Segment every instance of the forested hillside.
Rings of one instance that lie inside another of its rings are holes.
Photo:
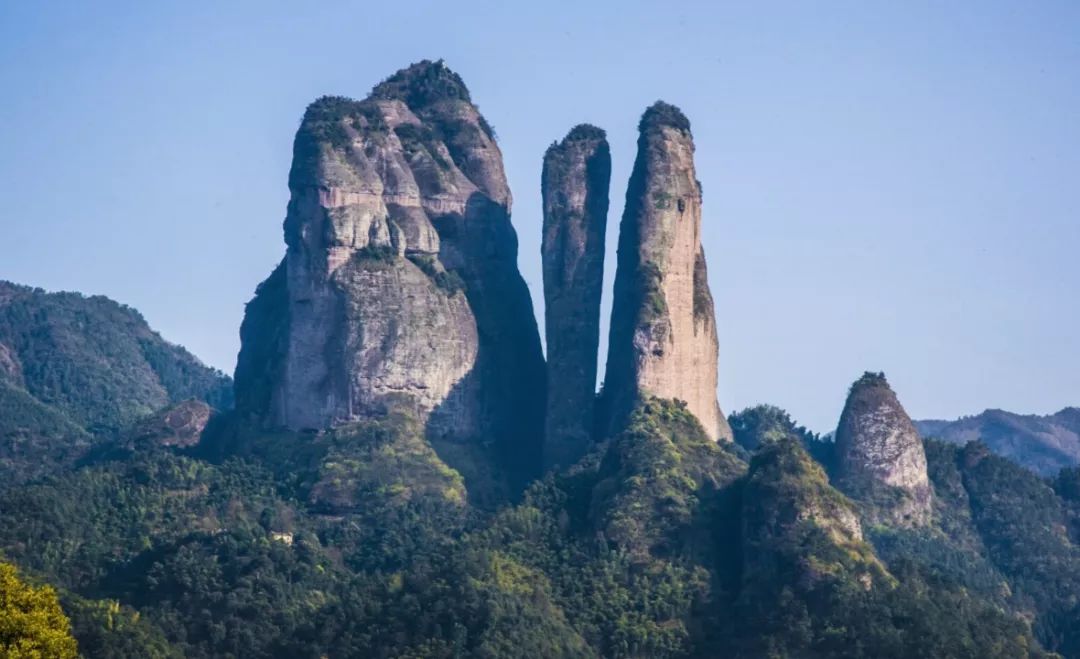
[[[169,343],[150,328],[138,312],[101,296],[87,297],[77,293],[53,293],[0,281],[0,477],[20,480],[40,476],[59,466],[69,465],[86,453],[100,438],[117,436],[138,420],[168,404],[196,398],[224,411],[232,406],[231,379],[205,365],[181,347]]]

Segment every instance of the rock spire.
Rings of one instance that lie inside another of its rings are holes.
[[[621,223],[604,395],[608,432],[617,432],[644,395],[684,401],[712,439],[731,439],[731,432],[716,400],[718,346],[713,303],[707,280],[705,256],[700,242],[702,191],[694,170],[694,146],[688,120],[678,108],[659,101],[646,110],[639,125],[638,153],[627,191],[625,210]]]
[[[926,456],[923,444],[915,427],[882,373],[867,372],[852,385],[836,433],[837,464],[840,487],[857,499],[873,504],[871,513],[877,520],[904,525],[917,525],[928,521],[931,508],[931,489],[928,477]]]
[[[572,464],[588,450],[594,429],[594,412],[600,306],[611,168],[610,152],[604,131],[593,126],[579,125],[570,131],[563,141],[552,145],[545,154],[542,177],[543,221],[542,256],[544,281],[548,392],[544,460],[547,467]]]

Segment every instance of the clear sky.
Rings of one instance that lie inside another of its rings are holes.
[[[590,121],[608,130],[614,161],[605,315],[609,308],[616,236],[641,111],[658,97],[682,107],[692,122],[705,197],[704,240],[721,337],[720,401],[727,412],[760,402],[779,404],[816,431],[834,428],[848,384],[864,370],[884,370],[915,417],[953,417],[993,407],[1044,414],[1080,400],[1080,2],[614,2],[259,2],[2,2],[0,13],[0,277],[43,287],[104,294],[140,309],[155,329],[228,373],[234,366],[243,306],[283,253],[282,233],[292,137],[306,104],[323,93],[362,97],[381,79],[416,60],[442,58],[461,75],[499,136],[512,189],[521,266],[540,314],[540,167],[544,148],[578,122]]]

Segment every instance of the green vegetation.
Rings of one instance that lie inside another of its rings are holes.
[[[598,141],[606,139],[606,132],[602,129],[596,126],[589,124],[578,124],[571,128],[563,142],[580,141]]]
[[[678,107],[659,100],[645,110],[640,120],[638,130],[643,133],[650,128],[665,126],[671,127],[690,135],[690,122]]]
[[[1076,594],[1080,588],[1080,546],[1076,541],[1076,511],[1068,496],[1070,475],[1050,484],[1024,468],[990,452],[986,446],[975,442],[962,447],[935,441],[926,441],[928,472],[934,491],[934,518],[931,527],[912,529],[873,528],[870,535],[878,551],[896,573],[895,564],[908,566],[924,579],[949,584],[948,588],[968,593],[974,601],[1031,621],[1034,637],[1047,649],[1072,658],[1080,655],[1080,611]]]
[[[854,390],[869,387],[889,387],[888,382],[883,372],[873,372],[867,371],[849,387],[849,393]]]
[[[715,323],[713,300],[708,284],[707,269],[703,251],[699,251],[695,259],[693,275],[693,310],[695,321]]]
[[[424,60],[397,72],[376,86],[373,90],[371,96],[378,99],[401,100],[411,107],[428,105],[444,100],[460,100],[471,103],[469,92],[462,79],[445,65],[442,60],[434,61]]]
[[[973,521],[987,548],[988,557],[1008,579],[1019,609],[1036,613],[1035,631],[1048,648],[1070,657],[1080,655],[1080,549],[1069,536],[1069,516],[1067,506],[1049,484],[1028,471],[992,453],[982,444],[970,444],[957,453],[964,484],[970,498]]]
[[[451,296],[466,290],[466,284],[457,272],[446,270],[439,265],[434,257],[423,255],[408,255],[409,260],[419,268],[442,290]]]
[[[410,159],[418,155],[426,154],[442,171],[451,170],[452,164],[443,157],[442,152],[439,148],[439,144],[442,140],[442,135],[427,124],[400,124],[393,130],[399,139],[406,154]]]
[[[422,115],[429,115],[428,110],[442,102],[449,101],[460,101],[472,104],[469,92],[460,76],[448,68],[442,60],[434,61],[424,60],[399,71],[376,86],[371,93],[372,99],[401,100],[412,110]],[[454,141],[454,136],[471,125],[466,122],[446,122],[446,117],[437,112],[431,117],[439,120],[435,122],[444,135],[448,146]],[[480,128],[489,139],[495,140],[496,136],[493,128],[482,115],[477,115]]]
[[[708,501],[702,501],[701,494],[716,492],[729,485],[745,471],[745,464],[725,448],[710,440],[697,420],[686,408],[685,403],[652,399],[645,402],[632,416],[628,428],[612,442],[601,463],[594,498],[594,516],[609,543],[639,557],[654,555],[675,555],[685,552],[688,538]]]
[[[318,178],[315,173],[319,171],[320,161],[328,155],[327,151],[345,152],[352,143],[351,130],[376,140],[385,138],[388,128],[381,111],[374,103],[338,96],[323,96],[308,105],[293,144],[293,162],[289,176],[289,186],[295,188],[310,185]]]
[[[136,311],[100,296],[87,297],[74,293],[51,293],[0,282],[0,292],[11,296],[0,308],[0,342],[13,350],[21,363],[22,385],[33,398],[63,413],[74,423],[96,433],[111,433],[168,403],[197,397],[221,409],[231,406],[231,381],[221,373],[204,366],[186,350],[162,340]]]
[[[12,565],[0,562],[0,656],[11,659],[74,659],[77,655],[76,640],[71,636],[69,622],[59,605],[55,592],[49,587],[34,587],[23,582]]]
[[[359,261],[364,261],[369,266],[387,265],[394,263],[397,259],[397,250],[391,245],[369,243],[355,252],[353,258]]]
[[[97,659],[129,659],[135,657],[142,659],[183,659],[184,655],[178,648],[167,641],[162,630],[140,615],[137,611],[114,600],[88,600],[69,593],[61,596],[63,608],[71,618],[72,630],[82,656]]]
[[[303,117],[301,129],[297,134],[294,151],[302,154],[308,159],[316,155],[321,144],[328,144],[334,149],[343,150],[350,144],[350,137],[345,125],[350,124],[359,130],[381,131],[386,129],[381,113],[376,107],[350,98],[338,96],[322,96],[308,106]]]
[[[232,387],[229,378],[205,366],[180,347],[168,343],[150,329],[138,312],[101,297],[87,297],[71,293],[52,293],[0,281],[0,354],[7,366],[0,365],[0,487],[36,479],[71,466],[101,442],[120,433],[142,417],[172,403],[195,397],[223,410],[232,406]]]
[[[409,415],[397,413],[323,433],[266,433],[234,413],[199,447],[201,457],[152,446],[131,450],[122,439],[80,468],[0,493],[0,546],[11,560],[60,588],[73,633],[89,657],[144,657],[639,657],[774,656],[827,657],[1023,657],[1043,655],[1018,613],[1049,576],[1015,581],[1019,600],[999,592],[1006,579],[1047,569],[1046,555],[1067,545],[1039,539],[1037,516],[1022,532],[1035,538],[1033,566],[1014,569],[994,561],[965,572],[960,548],[933,554],[928,543],[893,541],[918,560],[907,560],[881,539],[885,560],[861,537],[854,505],[829,485],[825,472],[802,447],[811,436],[777,408],[762,406],[731,417],[740,442],[757,447],[748,471],[742,447],[714,444],[681,402],[650,399],[636,410],[626,431],[602,444],[571,469],[534,483],[512,504],[481,508]],[[963,502],[975,476],[964,459],[948,460],[931,449],[938,480],[956,479],[952,502]],[[994,517],[971,496],[970,515],[949,522],[975,551]],[[1036,617],[1040,640],[1071,655],[1069,618]],[[1052,511],[1053,490],[1036,478],[1030,485]],[[1044,610],[1065,617],[1065,599],[1050,598]],[[1011,535],[1015,519],[994,534]]]
[[[59,411],[40,402],[24,390],[0,380],[0,483],[13,484],[37,478],[64,466],[69,466],[94,443],[94,438]]]
[[[1015,657],[1042,656],[1022,621],[966,593],[964,589],[933,574],[925,574],[914,565],[897,560],[886,570],[874,555],[872,547],[860,539],[853,523],[855,507],[828,484],[823,470],[811,460],[798,441],[790,437],[764,445],[753,461],[743,499],[747,537],[745,582],[737,603],[736,625],[740,627],[737,656],[890,657]]]
[[[791,437],[795,437],[803,443],[804,448],[810,443],[820,441],[820,437],[803,427],[796,424],[787,412],[775,406],[769,405],[758,405],[730,415],[728,420],[733,432],[735,442],[744,449],[751,452],[766,444]]]
[[[640,288],[643,299],[643,303],[640,308],[640,320],[648,322],[657,319],[667,314],[667,304],[662,287],[662,274],[659,267],[650,260],[641,265],[640,274]]]

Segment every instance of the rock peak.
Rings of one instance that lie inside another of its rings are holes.
[[[628,187],[624,214],[621,222],[604,397],[607,432],[618,432],[645,395],[684,401],[712,439],[731,439],[731,431],[716,401],[718,345],[713,300],[708,285],[705,257],[701,243],[702,197],[693,162],[694,147],[688,121],[679,109],[659,101],[644,112],[641,122],[637,157]]]
[[[518,467],[536,469],[540,462],[544,387],[543,358],[528,289],[517,268],[517,237],[510,221],[511,198],[494,133],[472,103],[460,77],[440,62],[424,61],[403,69],[379,84],[365,101],[327,95],[309,105],[296,137],[289,183],[291,195],[284,224],[286,254],[279,268],[259,287],[244,316],[236,384],[240,410],[273,427],[327,429],[393,412],[403,412],[419,422],[433,442],[489,440]]]
[[[919,525],[928,522],[931,506],[931,494],[924,446],[913,423],[882,373],[866,372],[851,386],[836,434],[840,486],[857,498],[881,503],[871,512],[872,516],[884,521],[902,525]],[[874,497],[873,493],[884,488],[898,495],[894,497]]]
[[[690,123],[687,117],[677,106],[658,100],[644,112],[639,123],[639,131],[643,133],[649,130],[667,126],[681,131],[690,134]]]
[[[542,256],[544,281],[548,390],[544,460],[547,467],[572,465],[588,450],[593,431],[599,324],[611,166],[610,150],[603,130],[584,124],[572,129],[563,141],[553,144],[544,155],[542,179],[543,218]]]
[[[435,61],[423,60],[398,71],[387,79],[375,86],[371,94],[372,98],[388,100],[401,100],[411,107],[425,106],[444,100],[459,100],[471,103],[470,94],[461,77],[444,64],[444,60],[440,59]]]

